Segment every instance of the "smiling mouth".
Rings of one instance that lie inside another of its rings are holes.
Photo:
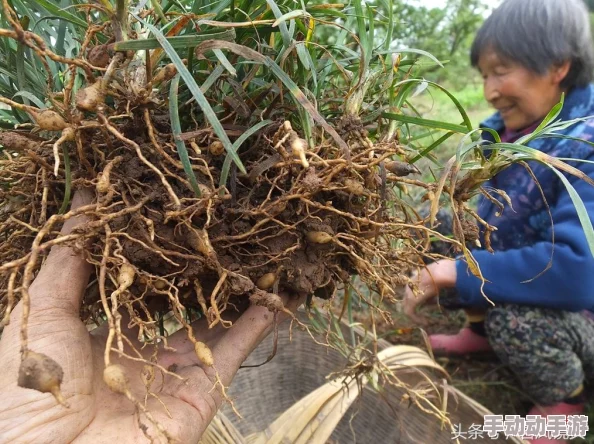
[[[498,109],[498,110],[502,115],[507,113],[515,107],[513,105],[505,107],[499,108]]]

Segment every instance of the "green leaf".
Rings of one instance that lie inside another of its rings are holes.
[[[16,65],[17,85],[20,90],[27,90],[27,84],[25,72],[25,46],[23,43],[19,42],[17,46],[16,61]],[[25,105],[29,105],[29,103],[24,101]]]
[[[224,54],[220,49],[217,49],[213,51],[215,55],[221,64],[231,75],[235,77],[237,73],[235,69]]]
[[[157,28],[135,16],[136,20],[145,25],[155,36],[175,66],[202,110],[206,119],[211,125],[215,133],[223,144],[227,152],[229,153],[241,172],[245,174],[246,170],[236,153],[225,131],[209,103],[191,74],[186,67],[179,56],[169,42]]]
[[[318,124],[324,128],[332,137],[339,146],[348,156],[349,152],[348,146],[332,126],[330,126],[293,80],[271,59],[247,47],[232,42],[216,41],[207,41],[198,46],[197,51],[203,53],[208,50],[225,48],[247,59],[262,63],[268,67],[273,73],[289,90],[295,101],[305,109]]]
[[[280,25],[280,24],[289,20],[291,20],[302,17],[310,17],[310,14],[303,10],[295,10],[287,13],[276,19],[274,23],[273,22],[272,27],[276,27]]]
[[[472,124],[468,115],[456,97],[452,94],[444,87],[434,82],[429,81],[422,79],[410,79],[399,82],[397,85],[400,85],[410,83],[417,83],[426,82],[430,85],[435,87],[441,90],[449,97],[456,107],[460,113],[463,119],[468,132],[473,130]]]
[[[13,95],[13,98],[16,97],[20,96],[25,98],[29,100],[34,103],[37,107],[41,109],[45,109],[46,107],[44,103],[34,95],[27,91],[20,91]]]
[[[178,109],[178,91],[180,74],[177,74],[172,80],[170,85],[169,100],[170,117],[172,134],[177,150],[179,156],[183,166],[184,170],[192,188],[197,197],[201,197],[201,193],[198,182],[194,173],[185,143],[181,138],[181,127]]]
[[[399,48],[388,50],[383,51],[379,51],[378,54],[385,55],[385,54],[402,53],[412,53],[421,55],[429,58],[437,65],[442,68],[444,67],[442,63],[434,56],[430,53],[426,51],[420,49],[410,48],[404,47],[406,48]],[[404,62],[402,62],[401,65],[402,67]]]
[[[564,102],[564,95],[563,93],[560,102],[555,105],[539,125],[532,133],[538,133],[545,128],[548,124],[559,116],[562,110]]]
[[[525,154],[525,156],[520,157],[516,160],[530,160],[537,161],[551,168],[552,167],[566,172],[585,181],[594,186],[594,180],[578,169],[566,163],[555,157],[549,155],[543,152],[533,148],[515,144],[507,143],[499,143],[494,145],[489,145],[489,147],[504,148],[510,151]]]
[[[226,30],[209,33],[203,33],[199,35],[189,35],[169,37],[166,38],[172,48],[179,49],[185,49],[197,46],[198,44],[210,39],[233,41],[236,35],[234,29],[230,29]],[[133,40],[119,42],[114,45],[114,49],[117,51],[136,51],[160,48],[161,46],[157,38]]]
[[[440,129],[450,131],[455,133],[466,134],[467,130],[466,126],[444,122],[399,114],[385,112],[382,113],[382,117],[392,120],[424,126],[436,129]]]
[[[61,8],[47,0],[35,0],[37,4],[41,6],[46,9],[50,13],[76,25],[80,26],[86,29],[88,25],[85,21],[81,19],[77,16]]]
[[[389,0],[387,7],[388,16],[387,31],[386,39],[384,45],[387,51],[392,43],[393,37],[394,23],[394,19],[393,14],[394,16],[393,0]]]
[[[220,78],[223,73],[225,69],[222,65],[218,65],[210,74],[207,78],[206,80],[200,88],[203,93],[206,93],[215,82]]]
[[[151,4],[156,13],[159,18],[163,23],[164,24],[168,23],[167,19],[162,8],[160,4],[160,0],[151,0]]]
[[[243,143],[251,136],[264,127],[274,122],[270,120],[266,120],[258,123],[247,130],[235,141],[233,145],[235,150],[238,150]],[[229,154],[227,154],[221,171],[221,175],[219,184],[222,189],[226,185],[230,169],[232,159]]]
[[[299,44],[296,46],[296,50],[300,61],[305,69],[305,70],[309,71],[312,69],[312,65],[310,63],[310,59],[308,56],[308,52],[304,45]]]
[[[283,47],[288,48],[291,44],[292,38],[287,27],[285,22],[282,21],[278,24],[281,35],[283,42]],[[272,11],[277,21],[284,16],[274,0],[265,0]]]
[[[67,26],[66,28],[67,23],[65,20],[61,20],[58,29],[57,37],[56,42],[56,53],[63,56],[65,55],[64,48],[65,50],[65,44],[66,34]],[[68,0],[62,0],[61,4],[62,9],[68,5]]]
[[[560,178],[566,188],[576,210],[592,255],[594,256],[594,230],[593,225],[583,201],[573,186],[565,176],[560,171],[553,167],[551,167],[552,171]]]
[[[69,154],[67,144],[63,144],[64,165],[65,171],[65,184],[64,199],[58,214],[64,214],[66,211],[70,203],[71,193],[71,185],[72,181],[71,172],[71,168]]]
[[[442,144],[452,136],[456,133],[453,132],[448,132],[422,151],[409,162],[413,164],[422,158],[424,158],[436,148]]]
[[[353,0],[353,6],[354,6],[357,23],[357,33],[360,40],[361,50],[364,56],[364,65],[360,68],[364,71],[367,70],[371,56],[371,52],[369,46],[369,37],[367,29],[366,16],[363,10],[362,0]]]

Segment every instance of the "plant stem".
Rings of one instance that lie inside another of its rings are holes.
[[[116,14],[114,18],[114,30],[116,41],[122,41],[127,40],[127,20],[128,0],[116,0]]]

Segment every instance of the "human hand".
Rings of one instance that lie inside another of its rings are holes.
[[[81,301],[92,270],[81,254],[66,246],[54,246],[30,288],[31,311],[28,320],[28,349],[45,354],[60,364],[64,372],[61,390],[69,407],[62,406],[49,394],[19,387],[16,382],[21,361],[19,331],[21,326],[22,304],[16,306],[0,340],[0,361],[2,365],[0,388],[3,398],[0,404],[0,442],[60,443],[64,442],[123,443],[148,442],[147,434],[157,442],[165,442],[166,438],[145,415],[139,412],[136,406],[122,395],[112,392],[103,381],[104,357],[107,329],[99,328],[89,333],[79,316]],[[205,323],[200,321],[192,325],[195,337],[209,346],[213,353],[217,375],[214,368],[204,366],[198,361],[192,344],[183,330],[169,337],[168,344],[175,351],[160,349],[157,364],[166,369],[176,368],[175,374],[166,374],[156,369],[152,386],[156,396],[146,398],[146,409],[175,442],[197,442],[223,401],[220,387],[214,387],[217,377],[224,386],[229,385],[241,364],[273,328],[273,314],[263,307],[252,305],[228,330],[219,325],[209,330]],[[140,377],[145,363],[118,358],[113,352],[111,362],[123,366],[129,378],[129,392],[144,405],[146,386]],[[78,192],[73,199],[73,207],[91,203],[92,195]],[[62,230],[63,235],[86,221],[80,217],[67,220]],[[143,350],[137,339],[138,333],[125,330],[126,322],[122,322],[122,328],[137,350]],[[286,308],[293,311],[303,302],[303,298],[289,300],[284,298]]]
[[[431,264],[421,270],[419,274],[415,273],[411,279],[418,281],[419,294],[415,295],[410,287],[406,287],[403,303],[403,311],[408,317],[420,325],[424,325],[427,323],[425,319],[416,313],[416,309],[422,306],[436,298],[442,288],[450,288],[455,287],[457,275],[455,260],[442,259]]]

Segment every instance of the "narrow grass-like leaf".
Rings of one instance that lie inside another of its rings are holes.
[[[281,35],[283,42],[283,47],[287,49],[290,45],[292,40],[285,22],[281,20],[278,24]],[[274,0],[266,0],[266,2],[272,11],[277,21],[284,16]]]
[[[446,141],[456,133],[453,132],[448,132],[430,145],[424,149],[416,156],[409,163],[413,164],[422,158],[426,157],[435,149]]]
[[[373,7],[366,3],[367,20],[368,32],[367,30],[368,35],[367,50],[369,54],[369,60],[367,61],[368,65],[371,61],[373,54],[374,45],[375,29],[375,16]]]
[[[64,214],[66,211],[70,203],[71,193],[71,185],[72,181],[71,172],[71,168],[69,154],[66,144],[63,144],[64,165],[65,171],[65,182],[64,199],[58,214]]]
[[[60,55],[65,55],[65,42],[66,38],[67,22],[62,19],[58,27],[58,31],[56,41],[56,53]],[[68,3],[68,0],[62,0],[61,5],[62,8],[66,7]]]
[[[298,18],[305,17],[310,17],[310,14],[303,10],[295,10],[288,13],[287,13],[278,18],[273,22],[272,26],[275,27],[279,26],[280,24],[281,23]]]
[[[19,90],[23,91],[27,89],[27,84],[25,70],[25,53],[26,47],[20,40],[17,46],[16,59],[16,65],[17,85]],[[26,100],[24,105],[30,105]]]
[[[179,73],[183,79],[202,110],[206,119],[211,125],[215,133],[223,144],[227,152],[229,153],[241,172],[245,174],[246,170],[236,153],[224,129],[209,103],[197,84],[192,75],[188,70],[175,50],[159,30],[154,26],[146,22],[135,16],[137,20],[145,25],[156,37],[171,60],[175,65]]]
[[[527,135],[516,141],[516,143],[520,143],[523,144],[529,141],[534,139],[544,130],[547,125],[559,116],[563,107],[564,101],[564,95],[562,95],[560,102],[555,105],[543,120],[538,126],[531,134]]]
[[[408,143],[416,141],[429,137],[433,136],[440,132],[440,130],[429,130],[427,131],[417,135],[411,136],[406,139]]]
[[[360,40],[361,46],[361,50],[364,56],[364,64],[360,67],[363,72],[367,70],[371,56],[369,48],[369,37],[366,20],[366,16],[363,10],[362,0],[353,0],[353,6],[354,6],[357,24],[357,34]]]
[[[332,126],[330,126],[291,78],[271,59],[251,49],[241,45],[230,42],[218,41],[206,41],[198,46],[196,51],[202,53],[216,48],[220,49],[222,48],[227,49],[247,59],[265,64],[273,73],[287,88],[297,103],[307,110],[315,121],[328,132],[343,151],[349,156],[349,147]]]
[[[393,40],[394,21],[393,12],[394,14],[393,7],[393,0],[389,0],[387,6],[388,18],[387,16],[388,21],[386,25],[387,29],[386,39],[384,45],[387,51],[391,45]]]
[[[382,117],[392,120],[399,121],[405,123],[409,123],[421,126],[424,126],[436,129],[440,129],[462,134],[466,134],[467,128],[464,126],[435,120],[427,119],[399,114],[385,112],[382,113]]]
[[[251,136],[264,127],[274,122],[270,120],[266,120],[258,123],[247,130],[235,141],[233,145],[235,150],[238,150],[243,143]],[[221,175],[219,184],[222,189],[226,185],[230,169],[232,159],[228,152],[226,157],[221,171]]]
[[[197,46],[200,43],[210,39],[224,40],[233,41],[235,38],[235,33],[234,29],[230,29],[226,30],[209,33],[203,33],[199,35],[186,35],[166,38],[171,47],[177,49],[185,49]],[[150,38],[146,39],[132,40],[119,42],[114,45],[114,49],[117,51],[134,51],[147,50],[161,48],[158,38]]]
[[[552,138],[565,139],[575,141],[579,143],[584,143],[594,147],[594,142],[576,137],[569,136],[560,134],[544,134],[546,135],[542,135],[538,138]],[[580,161],[580,159],[569,159],[571,160]],[[563,160],[562,158],[556,157],[559,159]],[[514,143],[518,143],[517,141]]]
[[[225,69],[222,65],[218,65],[209,75],[203,84],[200,89],[204,93],[206,93],[214,83],[218,80],[225,70]]]
[[[163,10],[160,4],[160,0],[151,0],[151,4],[155,12],[162,22],[165,24],[168,22]]]
[[[45,109],[46,107],[44,103],[38,98],[31,93],[27,91],[20,91],[15,94],[14,94],[13,98],[16,97],[20,96],[25,98],[29,100],[34,103],[37,107],[41,109]]]
[[[37,4],[41,6],[46,9],[50,13],[59,17],[64,20],[65,20],[82,27],[86,29],[88,25],[84,20],[73,14],[61,8],[47,0],[35,0]]]
[[[235,69],[231,63],[229,61],[223,52],[219,49],[215,49],[213,52],[221,64],[231,75],[235,77],[237,73]]]
[[[452,94],[445,88],[437,83],[425,80],[417,79],[410,79],[397,83],[400,85],[410,83],[416,83],[427,82],[428,84],[437,88],[444,92],[450,99],[454,104],[460,113],[468,132],[473,130],[472,124],[469,117],[464,108],[460,103],[456,97]]]
[[[305,70],[309,71],[312,69],[312,65],[310,63],[310,59],[308,58],[306,54],[307,52],[306,48],[302,45],[297,44],[296,48],[297,54]]]
[[[191,164],[185,143],[181,138],[181,126],[178,109],[178,92],[180,75],[178,73],[172,80],[170,85],[169,100],[169,104],[171,127],[173,137],[178,153],[180,160],[182,163],[184,170],[192,188],[197,197],[201,197],[201,192]]]
[[[560,178],[566,188],[576,210],[592,255],[594,256],[594,229],[589,215],[583,201],[573,186],[565,176],[560,171],[553,167],[550,167],[553,172]]]
[[[573,175],[585,181],[594,186],[594,180],[592,179],[580,170],[556,158],[536,149],[520,145],[507,143],[500,143],[493,146],[495,147],[504,148],[511,151],[525,154],[527,155],[522,157],[518,160],[531,160],[538,161],[549,167],[553,167],[559,170],[561,170]]]
[[[382,55],[396,53],[412,53],[420,55],[427,57],[440,67],[442,68],[445,66],[437,58],[430,53],[426,51],[419,49],[404,47],[406,48],[397,48],[389,50],[382,51],[376,52]],[[402,66],[405,66],[403,61]]]

